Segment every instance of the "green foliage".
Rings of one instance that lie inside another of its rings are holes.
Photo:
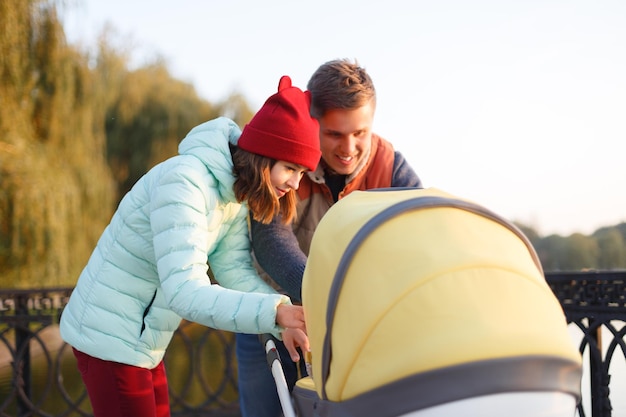
[[[191,86],[172,78],[162,61],[134,70],[128,70],[127,55],[112,48],[105,32],[102,37],[95,57],[67,44],[54,1],[38,0],[1,0],[0,5],[0,266],[3,286],[17,288],[73,285],[124,192],[151,166],[176,153],[178,143],[193,126],[216,116],[226,109],[238,117],[252,116],[243,98],[214,106],[200,99]]]
[[[81,56],[65,45],[65,39],[53,4],[42,1],[3,0],[0,4],[0,26],[4,32],[0,38],[0,87],[1,91],[0,120],[0,266],[4,286],[16,287],[69,285],[74,282],[110,212],[113,194],[112,181],[103,157],[103,129],[99,129],[90,103],[97,103],[99,98],[85,87],[91,83],[90,75]]]
[[[626,269],[626,223],[621,223],[612,227],[606,227],[599,229],[588,237],[578,232],[566,237],[554,234],[543,238],[533,229],[527,226],[516,224],[529,239],[537,252],[545,271],[573,271],[591,269],[611,270]]]
[[[208,103],[200,99],[191,85],[173,79],[162,62],[130,72],[126,72],[119,77],[120,83],[119,94],[107,111],[106,128],[108,159],[118,185],[118,196],[123,196],[142,175],[155,164],[177,153],[177,145],[192,127],[218,116],[215,109]]]
[[[618,266],[626,267],[626,223],[623,223],[616,227],[598,229],[593,235],[598,244],[599,251],[598,262],[598,269],[609,269]]]
[[[252,117],[252,113],[241,95],[233,95],[226,102],[214,106],[198,97],[193,86],[172,78],[164,63],[159,61],[134,71],[128,71],[118,67],[121,71],[113,77],[116,81],[119,94],[107,110],[106,121],[106,129],[108,160],[118,186],[118,198],[122,197],[144,173],[157,163],[177,154],[178,144],[194,126],[222,115],[226,115],[242,125]],[[113,67],[105,62],[101,62],[108,68]],[[107,54],[108,59],[112,59],[111,54]],[[111,76],[111,69],[106,72]]]

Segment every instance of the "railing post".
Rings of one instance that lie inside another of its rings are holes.
[[[16,317],[18,321],[15,328],[16,346],[17,357],[15,358],[14,369],[14,376],[16,379],[16,384],[21,387],[21,391],[26,398],[31,399],[32,392],[31,375],[30,335],[28,313],[28,297],[25,293],[16,296]],[[30,414],[30,408],[22,396],[18,395],[17,402],[18,416],[24,416]]]
[[[598,350],[598,360],[594,360],[591,350],[589,357],[590,380],[591,404],[592,416],[605,417],[612,417],[612,408],[609,396],[610,392],[609,386],[610,378],[608,371],[604,372],[605,361],[602,359],[603,355],[602,327],[600,324],[594,333],[590,333]],[[589,322],[590,329],[595,325],[595,320],[590,317]]]
[[[589,371],[588,377],[590,398],[589,403],[591,417],[611,417],[613,409],[610,396],[610,384],[611,376],[609,372],[615,346],[622,346],[623,342],[615,339],[621,336],[621,330],[615,327],[614,321],[623,327],[626,320],[626,270],[608,271],[551,272],[546,274],[546,278],[565,311],[568,323],[574,323],[584,332],[584,338],[581,344],[581,355],[586,349],[589,355],[588,367]],[[609,332],[612,336],[605,345],[602,339],[603,334],[606,338]],[[580,415],[586,415],[580,403],[579,407]],[[603,344],[608,348],[606,354]]]
[[[590,348],[589,361],[590,376],[591,404],[592,416],[605,417],[602,413],[601,401],[602,369],[602,350],[601,325],[596,331],[591,333],[590,335],[593,340],[598,351],[597,355],[599,360],[595,360],[592,350],[594,345],[589,344]],[[595,320],[589,318],[589,327],[592,328]]]

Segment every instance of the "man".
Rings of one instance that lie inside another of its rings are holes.
[[[292,225],[284,225],[277,219],[266,225],[251,221],[252,245],[257,262],[275,283],[295,301],[301,301],[301,283],[312,236],[320,220],[332,205],[352,191],[391,187],[422,187],[421,180],[400,153],[388,142],[372,132],[372,128],[376,104],[376,94],[372,80],[364,68],[348,60],[334,60],[321,65],[312,76],[307,85],[312,97],[311,114],[319,120],[322,157],[316,170],[309,172],[303,177],[298,190],[298,217]],[[267,363],[264,349],[257,335],[236,334],[240,404],[243,417],[279,417],[282,411],[273,377]],[[282,343],[277,343],[288,385],[291,390],[301,370],[290,358]]]

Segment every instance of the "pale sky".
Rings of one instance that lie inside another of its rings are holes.
[[[176,0],[68,0],[64,26],[70,42],[88,47],[107,23],[114,28],[116,43],[132,50],[137,66],[158,56],[164,57],[173,76],[194,85],[200,96],[210,101],[224,100],[233,90],[242,93],[256,111],[276,89],[280,75],[290,75],[295,85],[304,89],[310,76],[320,64],[335,58],[355,59],[368,70],[376,85],[378,100],[374,131],[388,140],[406,157],[427,187],[434,187],[476,202],[505,217],[534,227],[541,235],[588,233],[626,221],[626,194],[623,189],[626,178],[626,1],[622,0],[290,0]]]

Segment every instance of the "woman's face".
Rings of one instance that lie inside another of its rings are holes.
[[[300,165],[286,161],[278,160],[272,167],[270,171],[270,181],[278,198],[280,198],[288,192],[292,190],[297,190],[301,179],[304,174],[308,169]]]

